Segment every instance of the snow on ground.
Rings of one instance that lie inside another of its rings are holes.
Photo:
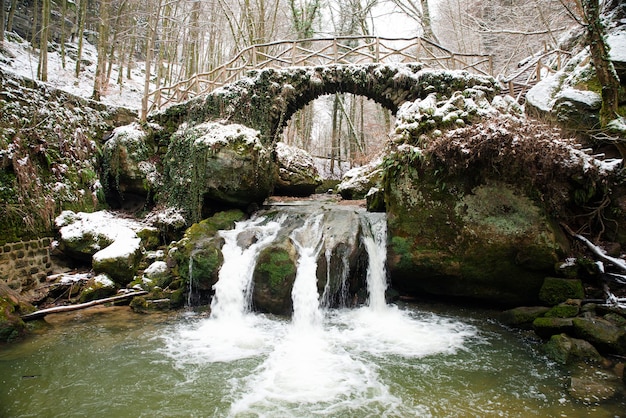
[[[81,58],[84,64],[78,80],[74,75],[76,62],[71,57],[75,56],[77,49],[77,43],[67,43],[67,47],[65,69],[63,65],[59,45],[53,45],[55,50],[48,53],[48,85],[83,98],[90,98],[93,94],[97,57],[96,47],[85,40]],[[118,66],[114,64],[107,91],[101,96],[101,101],[109,105],[120,106],[132,109],[140,109],[143,92],[144,75],[144,63],[136,63],[132,70],[130,79],[126,79],[126,69],[122,70],[124,74],[122,87],[116,84],[118,76]],[[4,44],[4,48],[9,52],[7,57],[0,56],[0,69],[31,79],[37,79],[37,72],[39,53],[31,47],[29,42],[22,40],[15,34],[10,34]]]

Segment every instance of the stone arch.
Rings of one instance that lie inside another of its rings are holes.
[[[448,94],[470,88],[482,89],[491,99],[499,90],[494,78],[461,71],[449,71],[426,69],[419,63],[399,63],[395,64],[371,64],[337,65],[255,70],[250,72],[247,77],[222,87],[205,96],[169,108],[164,112],[153,116],[150,120],[165,126],[170,133],[182,122],[197,123],[213,120],[220,120],[242,124],[260,131],[265,143],[272,143],[294,113],[316,98],[324,95],[338,93],[351,93],[372,99],[395,114],[404,102],[422,99],[433,93]]]

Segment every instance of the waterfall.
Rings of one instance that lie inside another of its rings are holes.
[[[323,230],[321,226],[324,215],[320,214],[315,216],[311,216],[306,219],[304,225],[294,230],[290,237],[297,250],[299,256],[296,277],[292,290],[293,310],[293,322],[294,326],[299,327],[316,326],[321,324],[322,317],[319,304],[319,295],[317,289],[317,258],[323,244]]]
[[[266,222],[265,216],[251,220],[237,223],[233,230],[220,231],[220,235],[224,238],[225,242],[222,250],[224,262],[220,270],[218,282],[214,286],[215,293],[211,305],[211,317],[216,318],[224,318],[235,319],[241,317],[250,310],[251,302],[252,278],[258,255],[264,248],[273,242],[279,232],[282,220]]]
[[[188,285],[187,305],[188,307],[192,306],[193,284],[193,251],[190,255],[188,265],[189,276]]]
[[[380,311],[386,308],[386,302],[385,293],[387,288],[386,265],[387,249],[386,251],[387,239],[386,215],[383,213],[368,213],[361,218],[363,230],[363,235],[362,239],[367,251],[369,259],[369,263],[367,271],[367,286],[369,295],[368,306],[375,311]]]

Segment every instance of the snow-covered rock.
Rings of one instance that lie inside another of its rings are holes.
[[[275,186],[275,194],[290,196],[307,196],[314,193],[317,186],[321,184],[322,180],[315,165],[313,158],[305,151],[296,147],[291,146],[279,141],[276,145],[276,150],[278,165],[278,171]]]
[[[364,199],[372,187],[378,187],[380,182],[381,182],[383,171],[381,167],[382,161],[380,157],[365,165],[360,167],[355,167],[347,172],[338,187],[338,191],[344,199]]]
[[[270,150],[262,145],[259,131],[237,124],[225,124],[214,122],[209,122],[191,126],[184,123],[171,139],[165,159],[165,190],[169,195],[171,203],[184,208],[191,220],[196,221],[202,218],[202,208],[207,205],[214,207],[225,206],[245,208],[254,203],[261,203],[272,191],[274,179],[274,164]]]
[[[128,200],[129,195],[135,195],[144,200],[148,197],[150,191],[155,189],[160,183],[160,175],[157,171],[155,164],[150,159],[152,153],[147,144],[146,139],[148,135],[141,125],[135,122],[130,124],[116,128],[103,147],[103,165],[106,170],[104,178],[107,184],[108,191],[118,194],[120,200]]]
[[[56,220],[56,224],[59,229],[61,250],[66,254],[80,259],[84,261],[91,259],[94,270],[98,273],[107,273],[118,285],[123,285],[131,281],[138,268],[138,264],[142,254],[142,244],[140,236],[150,236],[155,229],[135,220],[122,218],[106,211],[88,213],[65,211]]]

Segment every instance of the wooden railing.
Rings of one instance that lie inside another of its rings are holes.
[[[500,80],[508,89],[508,93],[519,102],[522,102],[527,92],[536,84],[543,79],[561,70],[567,60],[571,55],[570,51],[556,50],[546,51],[529,59],[521,66],[519,70],[511,75]]]
[[[406,38],[390,38],[370,36],[347,36],[341,37],[278,41],[250,46],[241,51],[229,61],[210,71],[198,74],[169,86],[162,87],[149,93],[148,98],[149,107],[144,110],[144,114],[161,109],[199,95],[208,93],[217,88],[240,79],[249,71],[255,69],[338,64],[420,62],[430,68],[438,69],[465,70],[485,75],[493,75],[493,64],[491,55],[455,53],[439,45],[420,37]]]

